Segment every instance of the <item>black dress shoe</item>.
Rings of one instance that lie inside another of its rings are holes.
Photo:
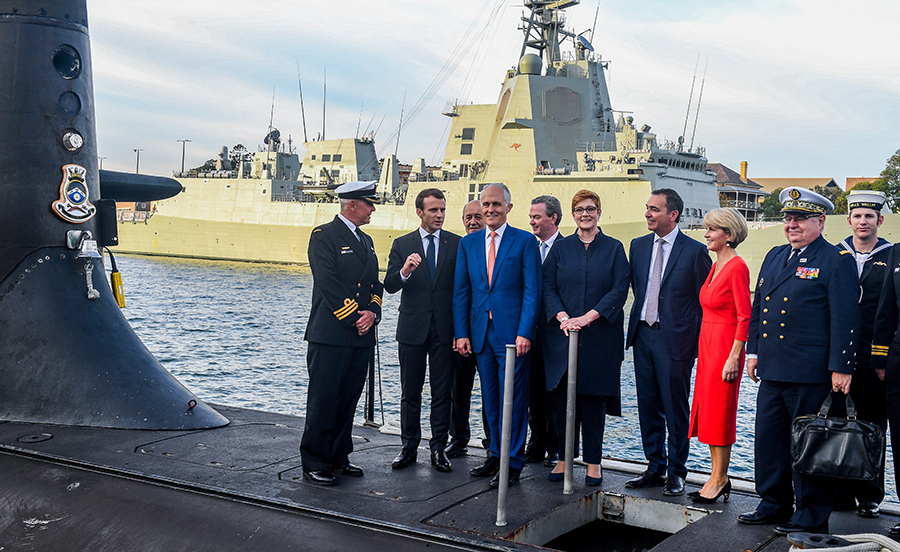
[[[392,462],[392,469],[400,469],[405,468],[416,462],[417,452],[415,449],[403,449]]]
[[[333,466],[333,469],[343,475],[354,477],[360,477],[364,475],[362,468],[349,462],[343,465]]]
[[[791,517],[792,513],[788,513],[771,515],[767,515],[763,514],[757,510],[753,510],[753,511],[740,514],[738,517],[738,522],[743,524],[752,525],[760,525],[782,523],[789,521]]]
[[[454,458],[465,455],[467,454],[468,450],[467,446],[457,443],[451,442],[444,452],[448,458]]]
[[[441,450],[431,451],[431,462],[437,471],[442,472],[451,472],[451,464],[446,455],[445,451]]]
[[[804,527],[797,523],[792,521],[788,521],[775,527],[774,532],[781,535],[786,535],[797,532],[814,533],[828,534],[829,530],[827,523],[817,526],[809,528]]]
[[[858,506],[857,512],[859,516],[866,518],[878,518],[880,513],[878,504],[874,502],[860,502]]]
[[[514,469],[510,467],[508,477],[508,488],[518,483],[522,469]],[[500,484],[500,475],[501,474],[497,473],[490,482],[490,488],[499,488]]]
[[[336,480],[332,473],[328,470],[316,470],[308,471],[304,470],[303,472],[306,478],[312,483],[324,486],[331,486],[336,484]]]
[[[666,496],[680,496],[684,494],[685,490],[685,482],[682,477],[675,475],[669,475],[666,480],[665,486],[663,494]]]
[[[663,476],[654,474],[648,470],[646,470],[641,475],[636,478],[626,481],[625,486],[628,488],[640,488],[660,486],[665,485],[667,479]]]
[[[888,531],[889,536],[897,538],[898,537],[900,537],[900,524],[897,524]]]
[[[500,465],[500,461],[498,457],[491,456],[481,465],[470,470],[470,475],[477,477],[484,477],[496,475],[499,471]]]
[[[554,467],[557,463],[559,459],[558,453],[554,452],[549,452],[543,462],[544,467]]]
[[[526,450],[525,461],[527,463],[541,463],[544,459],[544,455],[543,450],[535,447]]]

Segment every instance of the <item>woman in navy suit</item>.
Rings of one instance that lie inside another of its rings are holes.
[[[601,209],[599,195],[587,190],[580,190],[572,199],[572,214],[578,229],[576,233],[558,241],[551,250],[543,266],[543,293],[544,311],[549,321],[544,338],[544,357],[547,390],[552,392],[558,435],[565,435],[566,411],[568,330],[579,330],[579,342],[576,408],[576,426],[581,423],[584,448],[583,458],[588,464],[586,479],[587,485],[599,485],[602,480],[601,462],[605,415],[621,415],[620,386],[620,369],[624,356],[624,307],[630,282],[630,270],[623,245],[617,240],[603,234],[598,226]],[[561,441],[560,460],[548,477],[555,482],[563,479],[565,450]]]

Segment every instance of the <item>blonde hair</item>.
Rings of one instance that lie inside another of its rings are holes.
[[[719,208],[708,211],[703,220],[703,225],[710,228],[721,228],[729,235],[728,246],[735,248],[746,239],[749,230],[745,219],[735,208]]]

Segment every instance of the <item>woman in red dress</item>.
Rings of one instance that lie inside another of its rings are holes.
[[[708,249],[716,254],[716,261],[699,294],[703,315],[699,341],[698,360],[690,422],[690,436],[710,446],[711,462],[711,475],[701,490],[690,493],[695,503],[713,503],[722,495],[727,502],[732,487],[728,476],[731,448],[736,439],[736,417],[738,405],[738,395],[751,309],[748,267],[734,249],[747,237],[748,228],[744,219],[736,209],[722,208],[709,211],[703,220]]]

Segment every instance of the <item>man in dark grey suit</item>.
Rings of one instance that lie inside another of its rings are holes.
[[[452,469],[445,452],[450,424],[453,377],[453,332],[452,303],[455,268],[459,237],[442,229],[446,207],[444,196],[440,189],[423,189],[415,198],[416,212],[422,222],[418,229],[395,240],[392,245],[385,282],[385,290],[392,294],[402,290],[397,329],[401,382],[401,433],[402,449],[392,463],[392,469],[405,468],[416,461],[416,453],[421,437],[420,416],[426,361],[430,365],[431,409],[431,464],[439,471],[446,472]]]
[[[683,495],[687,469],[685,464],[689,451],[688,429],[690,406],[688,401],[692,368],[697,355],[701,316],[699,291],[709,273],[711,261],[705,246],[681,233],[678,226],[684,202],[673,189],[660,189],[652,192],[645,215],[651,233],[631,241],[630,256],[634,301],[630,317],[626,348],[633,346],[634,364],[642,442],[649,468],[640,476],[626,482],[626,487],[634,488],[665,485],[664,494],[670,496]]]

